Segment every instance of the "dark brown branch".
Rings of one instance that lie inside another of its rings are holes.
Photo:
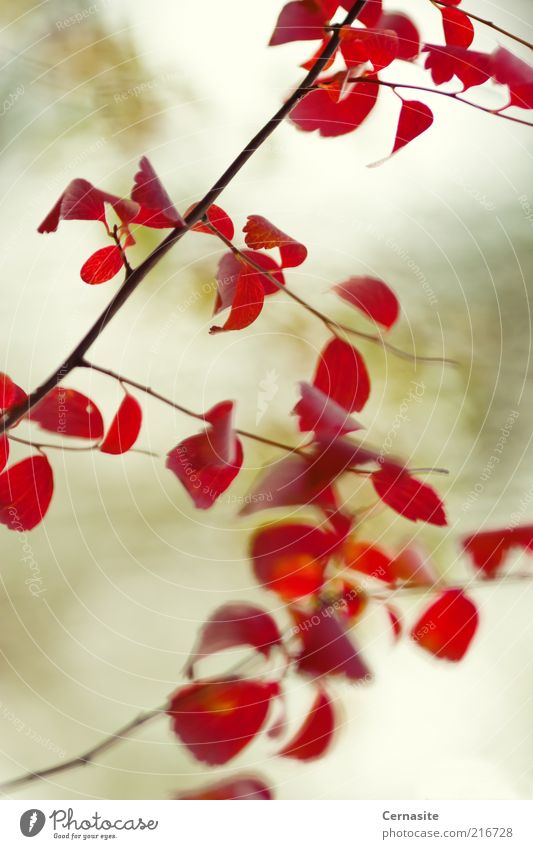
[[[35,390],[29,395],[26,401],[9,412],[3,422],[3,431],[10,429],[68,374],[79,365],[85,354],[148,274],[180,239],[197,223],[201,220],[211,206],[254,154],[267,140],[311,88],[338,47],[340,40],[339,29],[334,29],[326,47],[309,72],[283,105],[249,142],[195,207],[185,218],[185,225],[174,228],[137,268],[131,271],[127,270],[124,282],[110,303],[71,353],[55,371]],[[367,0],[356,0],[345,18],[342,25],[350,25],[362,10]]]

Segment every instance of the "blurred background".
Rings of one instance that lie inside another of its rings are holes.
[[[435,110],[435,124],[426,134],[380,168],[366,167],[389,152],[398,108],[393,93],[382,92],[381,105],[357,133],[326,140],[284,124],[239,175],[220,200],[240,229],[250,213],[262,214],[310,247],[306,265],[287,276],[293,289],[334,317],[364,324],[327,293],[332,284],[357,273],[381,276],[398,293],[404,313],[390,340],[407,351],[459,360],[458,368],[402,361],[369,344],[360,345],[372,377],[372,397],[361,418],[378,446],[386,440],[414,466],[446,466],[451,474],[429,479],[446,501],[450,524],[446,530],[413,525],[386,510],[365,525],[365,536],[393,550],[409,538],[423,544],[448,579],[467,580],[472,574],[457,545],[462,533],[533,519],[533,481],[530,280],[533,222],[531,130],[434,96],[421,97]],[[55,235],[39,236],[35,229],[71,178],[82,177],[109,191],[127,196],[139,157],[147,154],[181,212],[204,193],[302,75],[298,65],[313,53],[313,43],[266,49],[282,0],[209,2],[31,2],[4,0],[1,10],[2,107],[0,117],[2,220],[0,369],[29,390],[60,363],[119,287],[119,278],[97,288],[83,285],[78,270],[91,251],[105,244],[96,222],[64,222]],[[162,405],[140,397],[146,417],[139,445],[163,456],[53,453],[56,493],[45,523],[24,538],[1,528],[0,705],[0,779],[82,753],[143,709],[160,705],[176,687],[199,625],[219,603],[237,599],[257,600],[286,622],[276,597],[257,590],[246,555],[250,529],[271,515],[238,519],[236,502],[276,452],[247,442],[244,472],[209,513],[196,512],[177,480],[164,468],[164,454],[198,426]],[[533,583],[473,587],[482,618],[478,635],[464,662],[453,666],[432,659],[407,640],[392,648],[389,624],[373,609],[356,628],[377,681],[367,688],[335,687],[344,719],[329,757],[308,766],[272,758],[273,741],[258,740],[218,776],[253,770],[266,778],[279,798],[530,798],[533,791],[532,697]],[[240,333],[210,336],[213,275],[222,251],[215,239],[193,233],[161,262],[90,352],[92,360],[151,386],[199,412],[225,397],[236,399],[238,426],[293,443],[299,438],[290,412],[297,397],[296,381],[309,378],[326,335],[322,326],[283,296],[271,298],[255,326]],[[97,759],[98,764],[67,772],[18,792],[26,798],[170,798],[214,778],[181,748],[164,717]],[[529,0],[506,3],[468,0],[467,8],[531,40],[533,31]],[[101,375],[73,373],[65,384],[90,393],[110,421],[121,395],[120,387]],[[391,7],[410,11],[427,42],[441,40],[440,16],[427,0],[396,0]],[[292,731],[313,697],[310,689],[294,681],[290,695]],[[475,47],[486,51],[507,40],[480,26]],[[407,623],[412,622],[424,600],[421,594],[400,602]],[[132,259],[141,260],[159,236],[141,234]],[[399,425],[393,423],[416,383],[421,393]],[[259,404],[265,380],[272,397],[263,416]],[[486,471],[504,430],[500,463]],[[501,93],[488,91],[486,103],[501,104]],[[372,493],[361,490],[353,503],[368,503]],[[31,579],[40,582],[37,597],[28,590]],[[432,84],[420,69],[411,78]]]

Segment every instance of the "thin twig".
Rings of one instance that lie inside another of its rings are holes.
[[[0,791],[8,792],[37,780],[49,777],[62,772],[92,763],[97,755],[101,754],[128,737],[135,731],[166,711],[166,705],[139,714],[132,720],[98,744],[79,756],[44,769],[32,772],[28,772],[16,778],[0,784]]]
[[[306,301],[276,279],[275,274],[267,270],[236,246],[206,219],[204,222],[217,237],[238,257],[247,265],[265,277],[280,291],[285,293],[308,312],[322,322],[327,329],[335,335],[340,330],[347,334],[357,337],[378,345],[398,357],[415,363],[419,362],[444,364],[456,366],[460,364],[455,360],[446,358],[423,356],[406,352],[389,343],[380,336],[361,331],[340,323],[313,307]]]
[[[97,365],[83,358],[79,366],[104,374],[122,384],[128,385],[159,401],[183,414],[205,423],[205,416],[181,405],[137,381],[131,379],[108,368]],[[273,447],[277,448],[292,454],[298,454],[304,457],[309,456],[304,447],[294,446],[245,430],[236,428],[235,433],[239,436]],[[449,474],[447,469],[435,467],[421,467],[405,470],[412,474]],[[365,469],[354,467],[348,467],[345,471],[362,476],[368,476],[373,473]],[[355,450],[358,444],[352,442]]]
[[[98,451],[100,448],[100,443],[93,443],[83,446],[74,446],[62,444],[58,444],[36,441],[29,439],[24,439],[20,437],[16,437],[10,434],[9,439],[14,442],[31,447],[39,451],[50,450],[73,452],[87,452]],[[153,452],[147,449],[132,447],[128,453],[136,453],[146,456],[157,457],[161,456],[157,452]]]
[[[460,10],[469,18],[483,24],[492,29],[533,50],[533,44],[522,38],[501,27],[494,22],[467,11],[461,6]],[[449,9],[457,9],[457,6],[455,6],[440,0],[431,0],[433,5]]]
[[[349,82],[360,83],[365,83],[390,88],[394,90],[398,88],[438,95],[454,100],[481,111],[528,127],[533,127],[533,123],[519,118],[504,114],[501,110],[496,110],[485,107],[468,100],[455,92],[447,92],[432,88],[411,84],[386,81],[368,77],[358,77],[349,78]]]
[[[29,439],[24,439],[20,437],[16,437],[10,434],[9,439],[14,442],[34,448],[40,451],[45,449],[52,450],[57,450],[73,452],[86,452],[98,450],[100,444],[96,443],[92,443],[87,445],[81,446],[62,445],[44,442],[36,441]]]

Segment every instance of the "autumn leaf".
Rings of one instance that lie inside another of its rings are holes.
[[[273,618],[265,611],[255,605],[241,602],[230,602],[219,607],[210,617],[201,629],[196,645],[187,663],[185,672],[189,677],[193,676],[195,665],[203,659],[217,652],[237,647],[250,646],[266,658],[270,655],[272,648],[281,644],[281,636],[278,628]]]
[[[0,475],[0,522],[12,530],[19,531],[27,531],[31,530],[42,521],[49,507],[54,489],[52,468],[47,458],[41,455],[36,455],[25,459],[10,467]]]
[[[323,585],[324,575],[328,560],[337,545],[336,538],[314,526],[302,523],[283,522],[260,528],[254,535],[251,542],[251,557],[256,578],[266,588],[274,591],[287,602],[293,600],[317,593]]]
[[[29,415],[31,420],[47,431],[61,435],[66,436],[98,440],[104,436],[104,422],[99,409],[91,399],[79,391],[60,386],[53,389],[36,405],[32,409]]]
[[[100,447],[102,453],[117,455],[127,452],[136,442],[142,425],[142,410],[138,401],[130,394],[126,393]]]
[[[196,759],[211,766],[222,765],[233,759],[251,742],[261,729],[268,714],[271,700],[279,694],[278,683],[234,678],[227,680],[218,680],[195,683],[178,690],[172,697],[167,711],[171,719],[174,732]]]
[[[422,521],[441,526],[446,525],[447,522],[442,502],[433,489],[412,477],[409,473],[391,465],[383,467],[380,471],[372,473],[371,479],[378,496],[395,511],[411,521]]]
[[[297,734],[278,752],[278,756],[291,758],[306,762],[318,759],[326,753],[331,745],[335,729],[335,715],[333,703],[326,691],[320,688],[307,716]]]
[[[205,510],[211,508],[219,497],[228,488],[239,472],[243,462],[243,452],[241,442],[236,436],[232,424],[234,402],[222,402],[203,415],[208,427],[204,432],[190,437],[179,443],[167,456],[166,467],[173,472],[183,485],[197,508]]]
[[[100,284],[113,278],[122,268],[124,264],[122,254],[120,249],[117,245],[113,245],[99,249],[91,255],[81,268],[80,275],[83,281],[92,285]]]
[[[255,250],[263,248],[269,250],[279,248],[282,268],[296,267],[302,264],[307,256],[307,250],[305,246],[288,235],[260,215],[250,215],[244,228],[246,245]]]
[[[398,299],[390,287],[381,279],[365,276],[354,276],[333,287],[333,291],[341,298],[364,314],[368,318],[388,329],[394,325],[398,318],[400,309]]]
[[[460,589],[448,589],[443,592],[420,617],[411,630],[411,638],[422,648],[441,659],[457,662],[463,658],[467,651],[477,630],[479,617],[475,604]]]
[[[320,356],[313,380],[313,385],[344,409],[349,412],[362,410],[370,394],[370,381],[367,369],[361,354],[352,346],[335,336],[326,346]]]

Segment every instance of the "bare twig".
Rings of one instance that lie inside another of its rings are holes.
[[[349,82],[363,83],[396,89],[403,89],[423,92],[449,98],[488,114],[526,126],[533,127],[533,123],[519,118],[504,114],[500,109],[496,110],[485,107],[468,100],[455,92],[447,92],[427,87],[405,83],[391,82],[363,76],[358,76],[349,78]]]
[[[266,278],[280,291],[285,293],[308,312],[322,322],[327,329],[335,335],[339,330],[349,335],[357,337],[378,345],[398,357],[415,363],[419,362],[452,365],[459,365],[458,361],[447,358],[420,356],[406,352],[389,343],[380,335],[367,333],[340,323],[313,307],[306,301],[276,279],[275,274],[267,270],[236,246],[206,219],[205,223],[218,238],[243,262]]]
[[[193,411],[142,384],[108,368],[97,365],[83,358],[80,366],[103,374],[122,384],[128,385],[188,416],[205,423],[205,416]],[[248,431],[236,428],[235,433],[240,436],[266,445],[280,449],[288,453],[298,454],[302,456],[309,456],[304,447],[294,446]],[[448,469],[433,467],[421,467],[406,470],[413,474],[448,474]],[[372,473],[365,469],[354,467],[348,467],[345,471],[362,476],[368,476]],[[358,446],[353,442],[354,449]]]

